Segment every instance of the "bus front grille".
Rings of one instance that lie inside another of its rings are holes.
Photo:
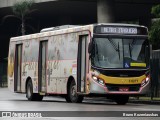
[[[110,91],[120,91],[121,87],[122,88],[126,89],[124,88],[129,89],[126,91],[139,91],[141,85],[140,84],[132,85],[118,85],[110,84],[106,84],[107,89]]]

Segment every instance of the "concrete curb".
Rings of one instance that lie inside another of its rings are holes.
[[[151,104],[156,105],[156,104],[160,105],[160,101],[154,101],[156,100],[151,101],[139,100],[129,100],[128,104],[129,103],[133,103],[140,104]]]
[[[148,101],[150,100],[146,101],[148,100],[139,100],[133,99],[129,99],[128,103],[142,104],[147,104],[156,105],[160,105],[160,101],[156,100]],[[98,97],[100,98],[90,98],[86,97],[85,100],[87,100],[91,101],[89,100],[93,101],[91,100],[95,101],[99,101],[106,102],[104,101],[109,102],[115,102],[112,100],[110,100],[103,97],[104,98]]]

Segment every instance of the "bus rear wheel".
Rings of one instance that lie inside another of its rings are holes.
[[[33,93],[33,87],[32,82],[30,79],[27,84],[26,93],[26,97],[27,97],[29,101],[42,101],[43,97],[44,96],[42,96],[37,93]]]
[[[68,102],[77,103],[81,103],[83,100],[83,96],[78,95],[76,91],[76,85],[74,80],[72,80],[70,85],[67,89],[67,93],[66,100]]]
[[[129,96],[127,95],[120,95],[115,98],[115,102],[119,105],[124,105],[128,102],[129,98]]]

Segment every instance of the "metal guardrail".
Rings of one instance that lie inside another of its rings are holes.
[[[0,80],[0,87],[7,87],[8,86],[7,81],[8,80]]]
[[[160,97],[160,50],[153,50],[152,52],[151,67],[151,93],[150,94],[151,98],[156,97]]]
[[[5,62],[0,62],[0,87],[7,87],[7,61],[3,61]]]
[[[160,87],[159,89],[160,83],[160,72],[159,63],[159,59],[152,59],[151,62],[151,96],[150,94],[151,98],[156,97],[160,97]]]

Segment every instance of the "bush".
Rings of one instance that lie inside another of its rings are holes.
[[[158,20],[153,21],[151,27],[151,28],[149,32],[149,39],[152,44],[154,49],[159,49],[160,47],[160,19],[156,19]],[[160,17],[160,5],[155,5],[157,6],[152,7],[152,9],[151,13],[154,15],[156,16],[154,17],[158,17],[156,18]]]

